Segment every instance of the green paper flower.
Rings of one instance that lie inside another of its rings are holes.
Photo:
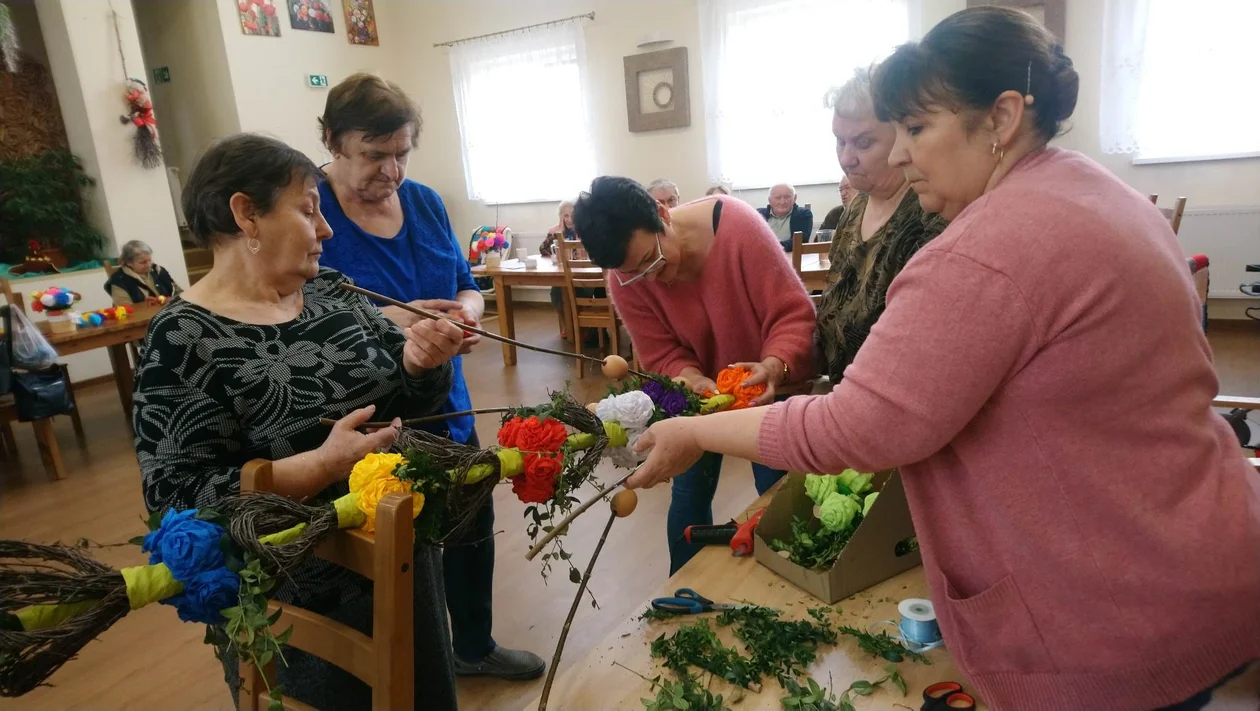
[[[807,494],[815,504],[821,506],[828,494],[835,493],[837,490],[835,485],[838,478],[833,475],[828,475],[806,474],[805,481],[805,489]]]
[[[824,528],[830,531],[836,532],[848,529],[856,516],[862,509],[861,501],[855,496],[832,492],[823,502],[820,506],[819,517]]]
[[[874,492],[866,495],[864,502],[862,512],[864,519],[868,514],[875,501],[878,496],[878,492]]]
[[[870,473],[865,474],[860,473],[853,469],[847,469],[838,475],[840,482],[850,490],[854,494],[860,495],[871,489],[871,481],[874,475]]]

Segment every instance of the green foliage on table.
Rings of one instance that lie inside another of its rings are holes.
[[[3,257],[17,262],[25,255],[29,240],[35,240],[45,247],[60,247],[72,262],[97,258],[105,242],[104,236],[86,221],[81,189],[92,185],[96,182],[85,173],[79,160],[68,151],[52,150],[36,156],[0,163],[0,244],[4,245]]]
[[[697,682],[695,678],[688,674],[675,681],[663,680],[659,677],[649,680],[658,693],[654,699],[640,699],[647,711],[732,711],[725,703],[721,695],[715,695]]]
[[[826,570],[832,567],[862,521],[862,517],[860,513],[854,517],[854,521],[849,527],[842,530],[834,531],[818,526],[816,530],[810,531],[814,527],[813,522],[795,516],[791,523],[791,534],[787,542],[776,538],[770,543],[772,550],[788,552],[790,561],[809,570]]]
[[[735,635],[751,653],[750,666],[757,677],[774,676],[782,686],[789,680],[801,674],[816,660],[818,647],[822,644],[834,645],[837,641],[837,633],[826,616],[810,614],[818,621],[782,619],[779,612],[770,608],[749,606],[721,612],[717,619],[719,626],[733,626]]]
[[[858,642],[859,647],[873,656],[880,657],[890,662],[899,663],[905,658],[918,663],[930,665],[931,661],[921,654],[908,650],[897,640],[891,637],[885,631],[878,634],[872,634],[847,626],[841,626],[838,631],[844,635],[852,637]]]
[[[856,680],[837,698],[834,693],[821,686],[812,678],[805,679],[804,686],[791,679],[785,687],[789,694],[780,700],[783,707],[791,711],[854,711],[853,698],[859,696],[871,696],[883,683],[892,682],[905,697],[907,691],[906,683],[893,665],[886,667],[886,675],[876,681]]]

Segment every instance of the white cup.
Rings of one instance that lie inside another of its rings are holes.
[[[516,258],[524,262],[528,255],[528,248],[523,247],[515,250]]]

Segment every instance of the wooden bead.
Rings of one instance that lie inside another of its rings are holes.
[[[597,412],[598,405],[597,401],[587,404],[586,409],[593,414]]]
[[[637,506],[637,493],[633,490],[627,489],[623,489],[613,496],[611,503],[611,509],[616,516],[624,518],[632,514]]]
[[[610,355],[604,359],[602,367],[603,374],[607,377],[616,380],[620,380],[626,377],[629,372],[629,364],[624,358],[618,355]]]

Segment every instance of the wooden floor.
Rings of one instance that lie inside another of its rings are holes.
[[[60,417],[55,429],[63,446],[68,478],[55,484],[45,479],[30,426],[17,426],[21,462],[0,464],[0,538],[72,542],[84,537],[99,543],[117,543],[143,532],[139,474],[116,392],[108,383],[78,393],[88,440],[87,450],[76,447],[69,421]],[[232,705],[211,649],[201,643],[202,627],[179,623],[171,607],[152,606],[127,616],[53,677],[54,688],[42,688],[18,700],[0,700],[0,709],[229,709]],[[582,656],[632,612],[667,577],[668,567],[664,533],[668,488],[644,492],[637,513],[614,526],[593,578],[592,588],[601,609],[581,606],[568,641],[563,667]],[[504,646],[531,649],[549,660],[575,588],[562,572],[544,586],[537,562],[526,563],[523,507],[505,486],[495,495],[499,535],[495,585],[495,637]],[[465,360],[465,371],[476,407],[541,402],[568,379],[577,398],[587,402],[603,394],[607,384],[597,373],[575,381],[573,366],[557,357],[521,351],[518,367],[504,369],[497,344],[488,343]],[[1210,333],[1225,393],[1260,397],[1260,328],[1240,328],[1216,328]],[[463,709],[518,709],[539,693],[541,682],[513,683],[490,680],[460,680],[460,702]],[[715,515],[720,521],[737,513],[756,497],[747,463],[728,460],[715,503]],[[518,339],[559,348],[554,314],[542,308],[517,311]],[[567,543],[576,561],[586,561],[605,518],[593,514],[577,521]],[[116,567],[145,562],[135,547],[125,546],[94,551],[97,558]],[[494,441],[498,417],[491,415],[477,419],[482,442]]]

